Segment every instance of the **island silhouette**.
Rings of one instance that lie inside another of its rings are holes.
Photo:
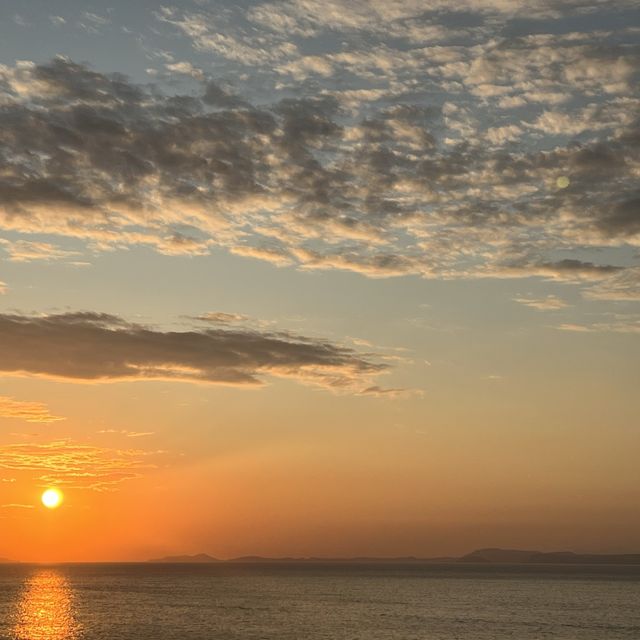
[[[448,563],[491,564],[640,564],[640,554],[582,554],[569,551],[544,552],[532,550],[527,550],[492,548],[483,548],[459,557],[418,557],[412,556],[390,557],[278,557],[244,556],[227,559],[220,559],[205,553],[169,556],[148,560],[149,563],[197,564],[218,563],[360,563],[424,563],[443,564]]]

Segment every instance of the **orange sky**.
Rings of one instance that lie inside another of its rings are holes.
[[[42,390],[51,387],[52,409],[63,414],[65,392],[72,415],[67,420],[45,424],[5,421],[18,430],[0,450],[3,533],[2,555],[23,560],[137,560],[169,554],[207,552],[222,558],[248,554],[344,556],[357,555],[457,555],[475,547],[495,545],[590,551],[632,550],[640,520],[628,506],[638,495],[633,453],[638,437],[633,431],[617,431],[615,440],[599,429],[601,398],[586,399],[579,425],[567,426],[562,415],[569,403],[557,402],[551,410],[540,407],[518,420],[517,387],[485,380],[481,398],[453,410],[433,408],[423,397],[398,401],[337,396],[295,387],[256,391],[230,391],[161,383],[134,383],[82,386],[45,382],[34,383]],[[65,504],[53,512],[38,503],[41,490],[50,483],[44,477],[65,488]],[[146,423],[140,415],[127,416],[129,401],[149,410]],[[121,416],[109,434],[102,423],[114,413]],[[95,406],[106,407],[97,425],[91,416]]]

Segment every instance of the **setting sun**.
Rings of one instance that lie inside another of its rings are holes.
[[[53,488],[47,490],[42,494],[41,499],[44,506],[50,509],[54,509],[60,506],[63,500],[63,495],[61,491],[57,489]]]

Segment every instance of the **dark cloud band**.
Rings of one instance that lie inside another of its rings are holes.
[[[162,331],[127,322],[116,316],[87,312],[42,316],[0,315],[0,371],[8,374],[35,375],[81,381],[153,380],[158,379],[203,383],[235,385],[260,385],[266,376],[285,377],[335,390],[358,393],[371,387],[371,379],[389,369],[387,365],[375,362],[372,357],[333,343],[280,333],[270,333],[247,329],[209,328],[182,332]]]

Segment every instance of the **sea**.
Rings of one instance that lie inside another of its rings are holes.
[[[206,565],[123,564],[0,565],[0,638],[10,640],[415,640],[589,640],[640,639],[640,566],[485,565],[285,563],[223,563]]]

